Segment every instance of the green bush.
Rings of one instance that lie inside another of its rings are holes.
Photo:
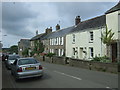
[[[112,62],[107,56],[99,57],[96,56],[95,59],[94,57],[92,61],[96,61],[108,63]]]
[[[26,48],[22,53],[23,56],[27,57],[28,55],[28,49]]]
[[[56,54],[54,53],[49,53],[45,55],[48,57],[52,57]]]

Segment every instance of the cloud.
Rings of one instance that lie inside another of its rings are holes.
[[[4,30],[3,34],[4,33],[11,36],[11,37],[7,38],[10,41],[12,37],[12,43],[6,41],[6,43],[4,40],[4,44],[8,44],[9,43],[10,45],[14,43],[17,43],[19,39],[26,38],[33,38],[31,37],[35,36],[35,31],[39,29],[39,33],[43,33],[47,27],[53,27],[53,30],[55,30],[55,25],[59,23],[60,20],[60,24],[61,28],[69,27],[70,26],[74,25],[75,20],[74,22],[76,16],[79,15],[81,16],[81,20],[83,21],[100,15],[103,15],[105,12],[116,4],[116,2],[102,2],[80,2],[42,2],[18,2],[14,3],[10,2],[4,2],[2,5],[2,29]]]
[[[8,3],[3,3],[2,8],[2,27],[4,31],[5,29],[6,33],[14,35],[18,36],[16,35],[22,36],[26,36],[26,37],[32,34],[32,32],[26,28],[29,26],[29,22],[31,18],[34,18],[38,15],[32,11],[32,13],[29,9],[29,7],[28,7],[23,3],[15,3],[15,4],[10,2]]]

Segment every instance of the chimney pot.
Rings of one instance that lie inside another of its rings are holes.
[[[56,26],[56,30],[60,30],[60,25],[58,23]]]
[[[81,20],[80,16],[76,16],[75,21],[75,25],[78,25],[81,21]]]
[[[52,27],[46,29],[46,34],[48,34],[52,32]]]
[[[36,35],[38,35],[38,30],[36,30]]]

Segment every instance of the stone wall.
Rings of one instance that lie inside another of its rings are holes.
[[[116,73],[118,72],[118,64],[114,63],[107,63],[97,62],[89,61],[85,61],[77,59],[69,59],[69,65],[72,66],[83,68],[91,70],[101,71],[105,72]]]
[[[86,61],[78,59],[75,59],[63,57],[56,57],[56,56],[51,58],[47,57],[43,57],[45,58],[41,57],[43,56],[39,57],[41,56],[37,57],[39,56],[35,57],[37,59],[41,61],[43,61],[49,63],[59,64],[63,65],[67,65],[75,67],[87,69],[92,70],[106,72],[114,73],[118,73],[118,64],[116,63],[102,63],[100,62]]]
[[[52,63],[60,64],[65,65],[65,57],[53,57],[52,59]]]

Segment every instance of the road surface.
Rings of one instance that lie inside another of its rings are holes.
[[[10,70],[7,70],[3,62],[2,69],[3,70],[2,77],[2,88],[106,88],[114,90],[114,88],[118,88],[118,76],[117,74],[113,74],[104,72],[93,71],[85,69],[72,67],[68,66],[60,65],[56,64],[52,64],[44,62],[41,62],[44,70],[44,76],[41,78],[33,78],[20,80],[19,82],[16,82],[12,76],[11,77]]]

